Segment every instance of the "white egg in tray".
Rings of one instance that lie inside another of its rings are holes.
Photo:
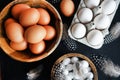
[[[75,14],[71,24],[68,30],[68,33],[71,39],[75,40],[84,44],[95,49],[97,49],[101,48],[104,43],[104,38],[108,33],[109,35],[109,30],[108,30],[111,24],[116,12],[120,2],[120,0],[81,0],[81,1]]]

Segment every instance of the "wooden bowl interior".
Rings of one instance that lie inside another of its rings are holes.
[[[10,3],[4,8],[0,14],[0,42],[1,40],[0,45],[1,47],[5,53],[14,59],[17,60],[24,62],[31,62],[40,60],[46,57],[52,53],[58,45],[61,39],[62,35],[62,29],[63,31],[62,25],[62,21],[59,14],[56,10],[51,4],[46,1],[38,0],[26,0],[21,1],[17,0],[19,1],[14,1]],[[12,49],[9,45],[10,40],[8,39],[6,35],[4,26],[4,22],[7,18],[11,17],[11,12],[10,12],[12,7],[17,4],[20,4],[18,3],[22,3],[30,5],[32,7],[38,8],[41,7],[46,9],[49,13],[51,17],[51,20],[50,25],[54,26],[56,30],[56,35],[54,39],[50,41],[46,41],[46,49],[43,53],[39,55],[35,55],[31,53],[29,49],[27,49],[23,51],[16,51]]]

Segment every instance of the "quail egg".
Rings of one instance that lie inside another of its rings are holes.
[[[70,58],[67,58],[63,60],[62,64],[64,65],[68,65],[70,62],[71,61]]]

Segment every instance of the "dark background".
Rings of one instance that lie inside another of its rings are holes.
[[[12,59],[8,56],[1,50],[0,51],[0,61],[2,68],[2,80],[26,80],[26,73],[31,69],[36,67],[41,64],[45,65],[44,66],[44,71],[43,69],[41,76],[36,80],[50,80],[50,74],[52,66],[57,59],[61,56],[67,53],[75,52],[76,53],[83,53],[81,54],[88,56],[86,57],[90,57],[90,54],[94,53],[95,54],[100,54],[104,55],[108,57],[116,64],[120,65],[120,36],[119,38],[112,42],[112,43],[105,45],[102,46],[102,48],[95,50],[97,49],[93,49],[87,46],[80,43],[76,42],[78,47],[77,50],[73,51],[69,51],[63,43],[63,42],[62,40],[57,48],[51,55],[44,59],[40,61],[29,63],[25,63],[17,61]],[[59,11],[63,21],[63,23],[67,23],[69,26],[72,20],[73,16],[68,18],[62,15],[59,9],[59,3],[54,4],[53,2],[53,4],[57,9]],[[120,76],[119,78],[111,78],[107,76],[97,68],[98,72],[99,80],[120,80]],[[111,26],[117,22],[120,21],[120,5],[115,16],[111,25]],[[0,0],[0,11],[10,2],[13,0]],[[78,5],[80,1],[81,0],[73,0],[75,4],[75,8],[77,9]],[[50,0],[49,0],[50,2],[52,1]],[[57,0],[59,1],[61,0]]]

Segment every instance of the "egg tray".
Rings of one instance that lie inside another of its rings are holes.
[[[93,17],[92,21],[86,24],[79,21],[78,17],[77,16],[78,13],[81,8],[87,8],[84,2],[84,0],[80,0],[82,1],[80,2],[77,10],[74,16],[70,26],[69,25],[68,34],[70,37],[72,39],[86,45],[92,48],[97,49],[101,48],[104,43],[104,40],[101,44],[97,45],[93,45],[89,44],[86,37],[88,36],[86,36],[88,32],[94,29],[96,29],[92,27],[92,23],[94,18],[95,18],[95,16],[99,14],[99,10],[96,9],[101,5],[101,3],[105,0],[100,0],[100,4],[96,7],[90,10],[94,11],[93,12]],[[73,24],[75,24],[76,23],[82,23],[84,26],[85,24],[85,26],[87,30],[86,31],[86,35],[82,38],[74,38],[76,37],[72,36],[71,29]],[[111,24],[117,10],[120,2],[120,0],[114,0],[116,4],[116,8],[114,12],[113,13],[108,15],[108,16],[110,19],[110,23],[108,27],[104,29],[100,30],[102,32],[103,36],[104,37],[109,34],[109,30],[108,30]],[[101,12],[100,14],[102,14]]]

